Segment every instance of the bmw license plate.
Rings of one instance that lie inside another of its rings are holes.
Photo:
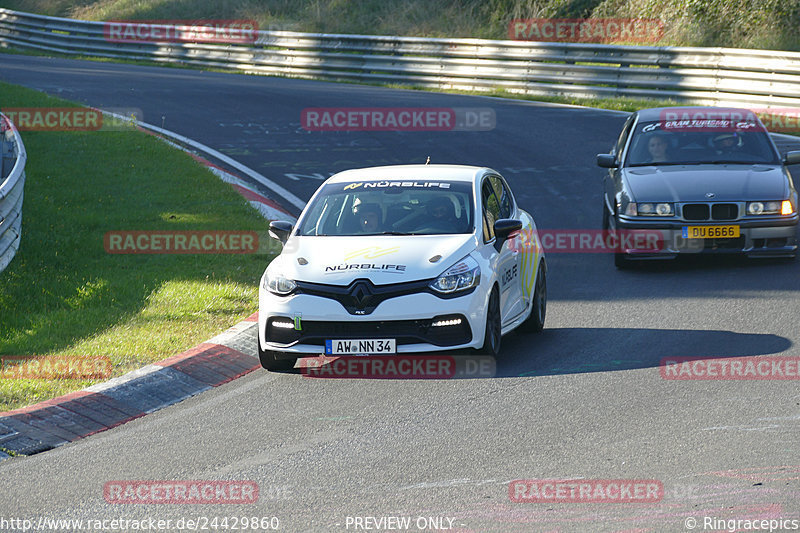
[[[721,225],[717,226],[691,226],[683,227],[682,232],[682,237],[688,239],[703,239],[726,238],[738,238],[740,235],[740,227],[737,225]]]
[[[396,354],[396,339],[343,339],[341,340],[326,340],[325,345],[325,355],[371,355]]]

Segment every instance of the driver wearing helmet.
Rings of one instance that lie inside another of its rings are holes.
[[[357,218],[360,231],[367,233],[372,233],[378,231],[381,223],[381,210],[379,205],[375,203],[358,203],[353,208],[353,213]]]
[[[742,143],[741,133],[733,132],[725,132],[714,137],[713,141],[714,149],[718,155],[731,153],[739,151]]]

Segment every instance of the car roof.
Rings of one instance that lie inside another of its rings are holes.
[[[641,121],[655,121],[664,119],[662,113],[673,112],[682,118],[687,114],[691,117],[695,114],[703,114],[704,118],[723,118],[734,113],[740,114],[743,116],[756,116],[751,110],[742,108],[705,106],[676,106],[674,107],[664,107],[640,109],[636,113]]]
[[[401,165],[370,167],[347,170],[337,173],[326,181],[330,183],[347,182],[353,181],[416,180],[462,181],[472,183],[479,177],[489,172],[495,172],[485,167],[481,167],[462,165],[432,164],[418,164],[416,165]]]

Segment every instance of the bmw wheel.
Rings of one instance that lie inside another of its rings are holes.
[[[622,269],[628,268],[630,266],[625,253],[618,253],[614,252],[614,263],[617,268]],[[610,224],[610,215],[608,210],[604,205],[603,210],[603,214],[602,229],[606,232],[612,231]]]

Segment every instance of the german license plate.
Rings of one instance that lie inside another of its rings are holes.
[[[683,227],[682,232],[683,238],[690,239],[703,239],[726,238],[738,238],[740,235],[740,227],[737,225],[722,225],[718,226],[691,226]]]
[[[392,354],[396,353],[396,339],[343,339],[341,340],[326,340],[325,351],[325,355],[371,355]]]

